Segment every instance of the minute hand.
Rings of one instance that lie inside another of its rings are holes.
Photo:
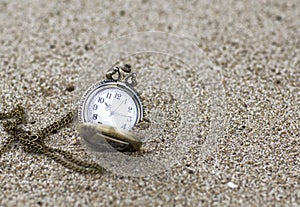
[[[113,114],[118,116],[127,117],[132,117],[127,115],[126,115],[114,112]]]
[[[114,114],[115,114],[115,113],[120,107],[124,102],[123,100],[111,113]]]

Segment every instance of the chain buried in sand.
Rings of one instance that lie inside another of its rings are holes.
[[[60,129],[69,123],[73,121],[73,112],[70,112],[59,120],[54,122],[48,126],[39,130],[36,134],[31,132],[26,131],[17,126],[21,124],[26,124],[26,120],[24,115],[25,111],[23,107],[19,103],[15,109],[9,112],[5,113],[4,112],[0,113],[0,120],[9,119],[13,119],[4,122],[3,125],[4,129],[10,136],[4,143],[0,150],[0,156],[11,147],[12,143],[17,141],[17,142],[21,143],[25,151],[31,153],[36,153],[45,155],[65,167],[80,173],[95,173],[93,174],[103,173],[104,169],[100,166],[95,163],[91,163],[84,161],[79,160],[70,153],[66,151],[59,149],[52,148],[44,144],[43,141],[44,138],[55,131]]]

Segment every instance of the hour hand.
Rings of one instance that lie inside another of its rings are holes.
[[[105,102],[106,107],[105,108],[106,111],[112,111],[112,105],[108,104]]]

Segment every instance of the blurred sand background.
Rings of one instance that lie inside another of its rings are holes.
[[[17,103],[23,103],[27,110],[29,124],[23,127],[34,130],[49,123],[71,109],[73,101],[72,94],[80,70],[84,68],[93,57],[95,50],[107,41],[120,36],[143,31],[162,31],[184,36],[195,42],[222,71],[226,103],[226,125],[223,136],[218,138],[218,145],[215,151],[204,161],[197,156],[198,146],[191,146],[192,153],[187,153],[185,157],[169,171],[154,176],[139,178],[117,176],[108,172],[102,175],[84,175],[72,172],[44,156],[25,153],[20,145],[16,144],[7,152],[0,157],[0,206],[277,206],[300,206],[300,51],[300,1],[217,1],[127,1],[6,1],[0,0],[0,84],[1,94],[0,111],[11,109]],[[74,126],[70,125],[57,133],[48,137],[46,143],[51,146],[58,147],[72,151],[82,158],[89,159],[81,147]],[[0,145],[8,135],[0,127]]]

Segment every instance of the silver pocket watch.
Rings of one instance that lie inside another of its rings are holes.
[[[136,73],[131,73],[131,67],[128,63],[123,66],[116,66],[110,69],[106,74],[107,79],[96,83],[90,87],[88,89],[84,94],[79,105],[78,116],[80,122],[85,123],[92,123],[115,127],[118,130],[123,130],[130,131],[143,117],[143,106],[138,94],[134,88],[137,84],[136,77]]]
[[[79,121],[82,122],[96,123],[111,126],[121,130],[131,130],[143,117],[143,106],[138,94],[134,88],[137,84],[136,77],[136,73],[131,73],[131,65],[126,64],[121,67],[115,66],[106,73],[106,80],[98,82],[90,87],[84,94],[81,100],[81,103],[79,107]]]

